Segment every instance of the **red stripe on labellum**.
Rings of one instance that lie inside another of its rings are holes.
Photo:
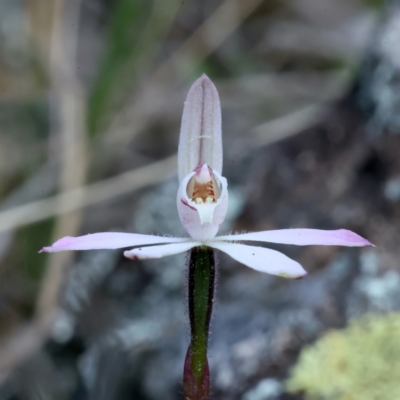
[[[196,208],[190,205],[189,205],[187,201],[183,199],[181,199],[181,203],[186,206],[190,208],[195,211],[197,211]]]

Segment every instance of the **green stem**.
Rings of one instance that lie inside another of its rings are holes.
[[[189,279],[188,290],[189,313],[191,332],[191,340],[185,364],[184,378],[185,384],[185,399],[208,399],[209,381],[209,375],[207,357],[207,352],[210,323],[214,298],[215,284],[215,263],[214,250],[204,246],[192,249],[190,255],[188,279]]]

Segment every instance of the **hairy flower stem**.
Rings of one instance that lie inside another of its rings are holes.
[[[191,341],[187,352],[184,369],[184,390],[185,400],[207,400],[209,397],[209,370],[207,358],[207,351],[210,321],[211,317],[214,298],[215,284],[215,261],[214,250],[205,246],[193,248],[190,253],[188,280],[188,290],[189,312],[191,332]]]

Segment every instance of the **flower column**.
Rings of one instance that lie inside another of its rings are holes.
[[[215,235],[225,216],[227,200],[227,192],[221,191],[222,177],[220,176],[222,169],[221,109],[217,90],[209,78],[204,75],[193,84],[186,99],[183,113],[178,155],[178,173],[181,186],[177,201],[179,214],[182,222],[192,237],[202,240]],[[191,341],[188,349],[184,366],[184,396],[186,400],[205,400],[209,398],[209,370],[207,356],[209,329],[215,290],[215,259],[214,250],[206,246],[192,248],[189,255],[188,286],[188,307],[190,322]]]

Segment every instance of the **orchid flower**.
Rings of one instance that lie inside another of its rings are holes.
[[[300,264],[281,253],[271,249],[239,243],[243,241],[290,244],[299,246],[310,245],[329,245],[359,247],[372,245],[369,241],[348,230],[285,229],[219,236],[215,236],[226,215],[228,203],[228,182],[222,175],[222,157],[221,112],[218,92],[209,78],[203,74],[191,87],[184,105],[181,127],[178,154],[178,175],[180,184],[177,195],[177,207],[180,220],[191,238],[180,238],[132,233],[109,232],[97,233],[76,237],[65,237],[57,241],[51,246],[42,248],[41,252],[55,252],[70,250],[114,249],[129,247],[135,247],[124,252],[125,257],[132,259],[154,259],[188,251],[195,247],[207,246],[222,251],[241,263],[258,271],[289,278],[301,278],[307,273]]]

